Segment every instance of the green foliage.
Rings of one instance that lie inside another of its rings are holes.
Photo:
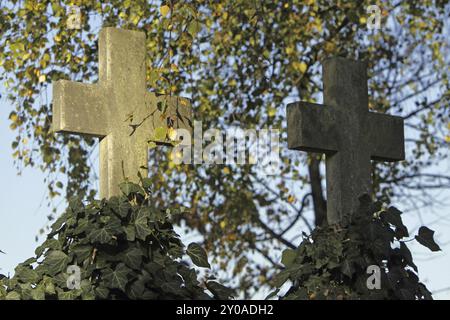
[[[407,228],[403,225],[400,211],[393,207],[381,209],[381,203],[372,203],[368,197],[362,197],[359,211],[350,224],[344,228],[335,227],[318,228],[309,236],[304,235],[304,240],[296,250],[288,249],[283,252],[282,261],[285,269],[276,275],[272,280],[273,285],[278,288],[270,297],[276,295],[283,284],[290,280],[293,285],[281,299],[432,299],[431,293],[427,289],[419,280],[417,273],[418,269],[413,260],[412,255],[406,244],[405,238],[409,236]],[[433,239],[433,231],[425,227],[420,227],[417,241],[433,251],[441,250]],[[379,266],[381,271],[380,277],[381,289],[368,289],[367,280],[371,274],[367,272],[367,267],[372,265]]]
[[[269,1],[225,0],[146,1],[142,0],[59,0],[3,0],[0,12],[0,78],[7,87],[7,95],[11,103],[10,126],[17,134],[11,149],[18,167],[35,166],[45,170],[50,197],[66,194],[93,195],[90,158],[95,139],[70,135],[54,135],[51,131],[50,83],[62,79],[89,83],[98,81],[98,32],[100,27],[111,26],[146,32],[148,90],[160,94],[182,94],[191,98],[195,119],[203,121],[204,128],[227,128],[236,125],[246,128],[285,128],[285,98],[316,102],[322,94],[321,60],[336,55],[356,59],[366,59],[369,63],[370,110],[404,116],[410,134],[407,138],[407,160],[400,163],[379,164],[373,171],[374,189],[386,199],[418,190],[428,202],[429,190],[449,185],[450,179],[428,174],[441,161],[447,161],[450,135],[448,99],[450,91],[445,29],[447,0],[403,1],[344,0],[332,1],[293,0]],[[274,254],[286,246],[286,234],[298,229],[296,236],[314,220],[305,214],[312,206],[312,201],[299,201],[309,190],[310,181],[321,179],[321,172],[309,175],[305,167],[312,162],[305,155],[282,150],[281,173],[275,177],[261,177],[258,166],[173,166],[160,154],[156,165],[151,165],[154,201],[162,207],[167,203],[188,203],[192,212],[181,218],[187,227],[203,236],[211,261],[224,270],[223,275],[232,275],[243,291],[251,292],[265,284],[277,268]],[[377,4],[382,11],[381,30],[367,30],[367,6]],[[71,4],[79,5],[81,14],[81,29],[68,29],[66,9]],[[262,259],[246,260],[247,252],[261,255]],[[324,199],[324,195],[317,191],[314,199]]]
[[[186,252],[192,259],[193,263],[201,267],[209,268],[206,253],[198,244],[190,244],[186,251],[178,236],[174,231],[169,220],[169,215],[180,213],[180,210],[158,210],[149,202],[148,195],[139,185],[126,182],[121,185],[124,195],[120,197],[114,197],[109,200],[95,201],[87,205],[77,200],[71,201],[67,210],[52,226],[52,231],[45,242],[36,249],[36,256],[16,266],[14,277],[0,279],[0,299],[155,299],[210,299],[206,289],[213,293],[214,298],[228,299],[232,292],[214,281],[205,282],[205,288],[200,287],[195,269],[189,268],[187,263],[181,260]],[[71,274],[68,268],[74,265],[80,267],[80,288],[69,289],[67,282]]]

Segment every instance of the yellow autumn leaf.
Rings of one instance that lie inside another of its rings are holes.
[[[447,143],[450,143],[450,136],[448,135],[446,136],[444,137],[446,138],[444,138]]]
[[[320,34],[323,30],[322,25],[322,21],[318,18],[317,17],[314,21],[315,27],[316,29]]]
[[[171,70],[175,72],[179,72],[179,69],[177,65],[175,64],[171,64]]]
[[[291,55],[293,52],[294,54],[294,47],[286,47],[285,50],[286,54]]]
[[[163,17],[167,16],[170,11],[170,7],[168,5],[164,5],[160,7],[160,12]]]
[[[268,110],[268,116],[270,117],[274,117],[276,114],[276,109],[272,107],[269,107]]]
[[[171,127],[171,128],[168,129],[167,135],[169,139],[169,140],[174,141],[175,141],[176,137],[177,137],[177,133],[175,129]]]
[[[287,199],[288,202],[290,203],[294,203],[296,199],[295,198],[294,196],[290,195],[289,195]]]
[[[134,25],[137,25],[138,24],[140,20],[140,16],[138,15],[134,15],[131,20]]]
[[[39,78],[39,83],[42,83],[46,81],[46,75],[40,75]]]
[[[222,220],[220,223],[221,230],[222,229],[224,229],[225,228],[227,224],[225,220]]]
[[[293,68],[297,71],[302,72],[300,73],[305,73],[307,69],[307,64],[304,62],[297,62],[297,61],[293,63]]]
[[[228,167],[224,167],[223,169],[223,173],[228,175],[229,173],[230,175],[230,169]]]
[[[359,21],[361,24],[366,24],[367,20],[366,17],[361,17],[360,16]]]
[[[156,127],[154,133],[154,140],[157,141],[165,141],[166,136],[167,132],[167,127]]]
[[[9,118],[11,121],[11,122],[16,123],[18,119],[18,115],[16,113],[12,113]]]
[[[183,153],[182,152],[178,150],[178,151],[175,152],[175,158],[176,156],[175,160],[176,158],[179,162],[182,158],[183,156]]]
[[[327,41],[324,46],[324,48],[327,53],[331,53],[335,51],[336,47],[336,46],[333,42]]]
[[[124,21],[127,17],[127,14],[126,13],[122,11],[122,12],[119,13],[119,18],[124,19]]]

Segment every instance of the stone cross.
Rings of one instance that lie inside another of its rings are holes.
[[[329,224],[346,223],[351,215],[359,207],[359,197],[364,194],[371,194],[371,160],[386,161],[396,161],[403,160],[405,155],[404,146],[404,134],[403,119],[399,117],[369,112],[368,107],[367,65],[363,62],[354,61],[338,57],[325,60],[323,64],[324,98],[324,105],[301,102],[297,102],[287,106],[288,144],[289,149],[320,153],[325,153],[326,157],[327,220]]]
[[[55,82],[53,86],[53,129],[57,132],[62,132],[100,137],[100,196],[108,198],[120,194],[119,183],[126,180],[138,182],[138,170],[145,178],[148,174],[148,143],[156,128],[169,126],[191,130],[191,110],[187,99],[169,96],[158,96],[147,91],[145,54],[146,56],[145,34],[141,32],[110,28],[106,28],[100,31],[99,40],[99,81],[95,84],[88,84],[63,80]]]

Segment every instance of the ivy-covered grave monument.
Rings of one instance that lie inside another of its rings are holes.
[[[191,113],[187,99],[168,96],[156,96],[146,90],[145,35],[141,32],[110,28],[101,30],[99,41],[99,83],[87,84],[62,80],[54,83],[53,114],[54,131],[100,137],[100,195],[103,200],[85,204],[80,199],[72,199],[65,213],[53,224],[45,242],[35,250],[36,256],[18,265],[12,278],[3,277],[0,281],[0,299],[192,299],[229,298],[232,291],[210,279],[201,284],[197,281],[197,273],[181,259],[186,253],[197,267],[210,268],[206,253],[199,244],[191,243],[186,249],[170,223],[170,217],[180,213],[180,209],[167,209],[155,208],[149,200],[150,192],[147,176],[148,148],[165,142],[168,130],[182,128],[190,130]]]
[[[394,207],[384,207],[380,202],[371,202],[371,160],[398,161],[405,159],[403,118],[368,111],[368,97],[366,63],[337,57],[323,61],[324,95],[324,105],[301,102],[288,105],[287,110],[288,132],[288,146],[292,149],[326,154],[327,226],[318,227],[309,235],[304,234],[302,243],[296,250],[288,249],[283,252],[282,262],[286,268],[273,279],[274,286],[278,288],[270,296],[275,296],[283,284],[290,280],[292,285],[282,298],[292,299],[432,299],[431,294],[419,280],[417,273],[418,269],[406,244],[409,236],[408,229],[403,224],[400,211]],[[440,250],[433,238],[433,231],[423,225],[414,239],[434,252]]]

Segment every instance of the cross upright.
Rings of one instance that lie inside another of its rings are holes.
[[[404,160],[405,155],[404,146],[404,131],[403,118],[384,114],[369,112],[368,107],[367,64],[363,62],[336,57],[324,60],[323,67],[324,105],[301,102],[293,103],[287,106],[288,140],[289,149],[320,153],[325,153],[326,159],[327,219],[329,224],[345,223],[359,206],[359,197],[364,194],[371,194],[371,160],[386,161],[397,161]]]
[[[176,129],[180,127],[191,131],[191,110],[187,99],[165,95],[159,96],[149,92],[146,85],[145,34],[141,32],[111,28],[103,28],[99,36],[99,81],[95,84],[88,84],[63,80],[53,83],[53,131],[100,137],[100,196],[107,198],[120,194],[119,183],[125,179],[136,182],[138,178],[138,171],[145,177],[148,173],[148,143],[156,128],[171,126]],[[159,106],[164,105],[164,111],[157,107],[160,101]]]

